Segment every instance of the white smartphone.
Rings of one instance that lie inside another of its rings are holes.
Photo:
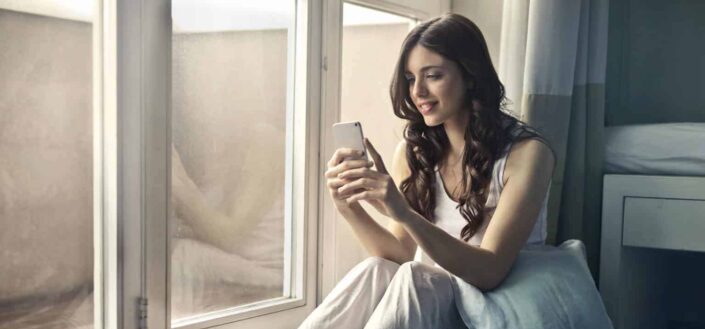
[[[363,158],[368,161],[367,152],[364,143],[364,137],[361,123],[357,121],[351,122],[342,122],[333,124],[334,141],[335,149],[342,148],[350,148],[363,151]],[[345,157],[343,161],[348,160],[350,157]]]

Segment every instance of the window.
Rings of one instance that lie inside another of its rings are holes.
[[[67,1],[0,2],[0,155],[0,270],[0,328],[92,328],[94,319],[94,212],[95,188],[99,186],[94,177],[94,155],[93,56],[93,1]]]
[[[326,276],[322,258],[337,254],[319,234],[334,219],[324,201],[321,165],[330,146],[326,137],[331,122],[339,121],[340,103],[342,0],[161,0],[139,1],[101,0],[0,0],[0,153],[0,202],[0,327],[23,328],[209,328],[288,328],[302,321],[314,308],[321,278]],[[375,14],[345,28],[345,73],[345,115],[359,116],[355,106],[384,107],[387,74],[366,65],[367,49],[354,50],[355,34],[366,29],[363,24],[379,24],[386,37],[403,29],[404,20],[368,22]],[[399,0],[362,0],[355,3],[376,3],[418,18],[435,3],[413,2],[410,9]],[[369,103],[356,103],[361,94],[368,98]],[[365,131],[376,141],[374,129]]]
[[[242,1],[217,1],[173,0],[172,4],[171,137],[171,256],[171,318],[173,327],[202,326],[231,322],[259,309],[302,305],[304,277],[295,272],[305,265],[296,245],[303,240],[302,218],[294,212],[295,175],[303,176],[302,167],[295,171],[294,152],[305,152],[300,137],[294,136],[295,111],[305,114],[305,108],[295,106],[295,90],[305,91],[305,86],[295,84],[295,52],[306,44],[297,43],[297,6],[294,0]]]

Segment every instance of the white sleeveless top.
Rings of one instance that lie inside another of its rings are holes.
[[[436,225],[454,237],[461,239],[461,230],[468,223],[461,214],[458,203],[452,200],[444,186],[438,166],[434,168],[435,173],[436,189],[436,206],[434,213],[436,220]],[[486,216],[476,234],[468,240],[468,244],[479,246],[498,203],[503,187],[503,176],[507,158],[511,147],[511,143],[505,151],[503,156],[494,163],[488,196],[485,206]],[[547,191],[537,220],[531,233],[526,244],[544,244],[547,233],[546,225],[548,193]]]

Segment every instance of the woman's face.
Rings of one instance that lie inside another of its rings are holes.
[[[460,120],[460,114],[465,106],[465,94],[467,86],[462,77],[459,67],[455,62],[451,61],[421,45],[416,45],[409,53],[406,65],[405,77],[409,86],[409,93],[414,104],[423,116],[427,126],[436,126],[449,120]]]

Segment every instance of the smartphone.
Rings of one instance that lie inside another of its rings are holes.
[[[361,150],[364,152],[362,157],[369,162],[367,155],[366,149],[364,145],[364,137],[361,123],[357,121],[352,122],[342,122],[333,124],[334,141],[335,149],[342,148],[351,148],[357,150]],[[349,160],[348,156],[342,161]]]

